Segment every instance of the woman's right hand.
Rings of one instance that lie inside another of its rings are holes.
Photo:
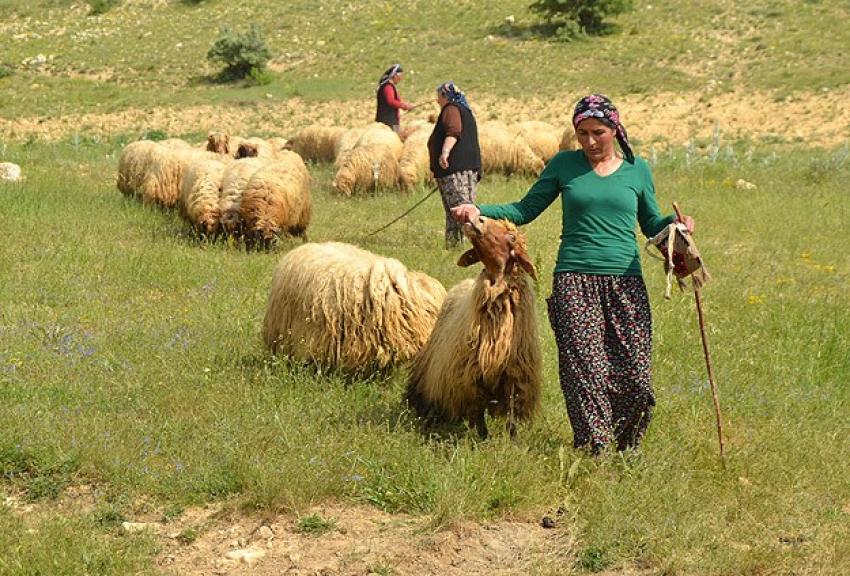
[[[466,203],[468,204],[461,204],[451,209],[451,214],[456,221],[461,224],[475,220],[480,216],[480,210],[473,204]]]

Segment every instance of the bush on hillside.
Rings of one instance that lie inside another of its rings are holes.
[[[90,5],[90,15],[97,15],[102,14],[115,7],[120,5],[122,2],[122,0],[88,0],[88,4]]]
[[[633,9],[633,0],[536,0],[529,6],[532,11],[541,15],[549,23],[559,25],[555,30],[555,34],[560,37],[566,39],[574,38],[582,34],[594,35],[602,33],[607,30],[608,26],[603,20],[607,17],[614,16]]]
[[[226,66],[222,72],[222,78],[228,80],[242,79],[250,76],[258,78],[265,69],[271,55],[260,27],[256,24],[251,24],[248,30],[244,32],[236,32],[226,25],[220,29],[220,34],[207,53],[207,58],[212,61],[222,63]]]

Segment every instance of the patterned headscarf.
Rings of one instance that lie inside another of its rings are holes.
[[[471,110],[465,95],[453,82],[449,81],[442,84],[437,87],[437,94],[448,99],[450,103],[457,104],[464,107],[469,110]]]
[[[389,82],[390,82],[391,78],[397,74],[403,72],[402,66],[398,62],[385,71],[381,77],[379,81],[378,87],[379,89]]]
[[[630,163],[634,164],[634,155],[630,146],[626,130],[620,120],[619,112],[609,98],[599,94],[591,94],[579,100],[575,107],[572,120],[573,126],[577,127],[580,122],[588,118],[594,118],[605,124],[614,130],[616,138],[624,154],[625,159]]]

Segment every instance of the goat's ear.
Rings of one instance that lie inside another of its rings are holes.
[[[535,281],[538,280],[534,266],[530,260],[526,251],[522,248],[516,248],[511,250],[511,254],[514,258],[517,264],[523,268]]]
[[[463,267],[467,267],[480,261],[480,259],[474,248],[468,250],[461,255],[456,265]]]

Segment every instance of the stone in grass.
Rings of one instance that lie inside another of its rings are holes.
[[[255,564],[260,559],[266,555],[266,550],[251,547],[242,549],[232,550],[226,554],[226,558],[247,564],[248,566]]]
[[[122,524],[122,528],[125,533],[132,534],[139,533],[147,531],[156,531],[159,526],[155,523],[134,522],[124,521]]]
[[[21,169],[19,165],[8,162],[2,162],[0,165],[0,181],[9,182],[18,182],[21,178]]]

